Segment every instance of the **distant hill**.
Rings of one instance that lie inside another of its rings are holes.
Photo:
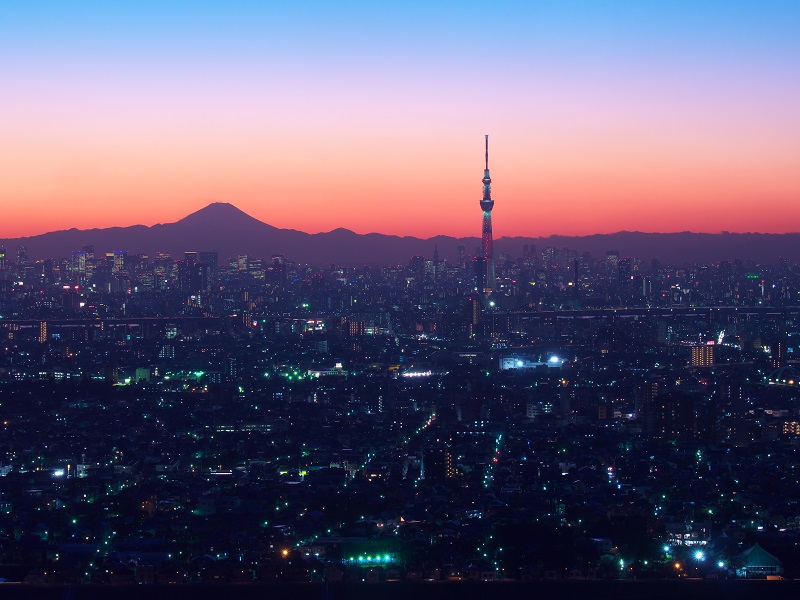
[[[279,229],[253,218],[229,203],[214,203],[174,223],[84,230],[72,229],[23,238],[0,240],[10,255],[18,245],[26,245],[30,258],[66,257],[84,245],[94,245],[96,253],[118,250],[151,255],[162,250],[178,257],[190,250],[217,250],[221,260],[242,254],[267,258],[280,252],[293,262],[315,264],[406,264],[411,256],[420,255],[431,258],[436,246],[442,259],[453,261],[458,257],[458,246],[464,245],[468,256],[472,256],[481,242],[478,237],[456,238],[445,236],[424,239],[377,234],[360,235],[342,228],[325,233],[311,234],[289,229]],[[623,232],[585,236],[553,236],[542,238],[502,238],[495,240],[495,252],[521,256],[523,245],[534,243],[539,251],[548,246],[572,248],[579,253],[588,252],[601,259],[608,250],[616,250],[623,256],[634,256],[648,261],[655,257],[664,264],[711,263],[722,260],[747,259],[763,264],[775,263],[781,257],[800,262],[800,234],[724,233],[720,234],[680,233]],[[481,225],[476,215],[476,229]]]

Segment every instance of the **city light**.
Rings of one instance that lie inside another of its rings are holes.
[[[259,244],[239,249],[239,237],[217,250],[121,251],[67,249],[66,257],[30,258],[19,239],[13,257],[0,244],[0,426],[3,432],[0,507],[14,542],[0,548],[0,561],[26,563],[16,577],[37,584],[145,585],[280,581],[321,584],[337,581],[490,581],[535,578],[629,580],[632,596],[648,594],[640,579],[783,577],[798,572],[798,558],[780,540],[800,530],[800,520],[786,505],[800,478],[795,467],[800,428],[791,393],[800,376],[794,363],[800,351],[800,261],[791,253],[762,258],[653,261],[662,241],[645,251],[614,236],[595,240],[538,242],[503,239],[495,256],[488,159],[484,175],[481,240],[394,240],[412,252],[395,263],[375,249],[375,263],[337,262],[326,253],[308,263],[282,237],[260,236]],[[175,243],[211,247],[220,219],[193,216],[211,225]],[[79,248],[106,235],[76,230],[68,240]],[[464,210],[477,234],[477,197]]]

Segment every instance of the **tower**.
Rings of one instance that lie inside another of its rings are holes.
[[[480,203],[481,208],[483,212],[482,227],[482,264],[478,276],[479,292],[482,288],[483,293],[487,296],[491,293],[496,282],[495,277],[495,268],[493,254],[493,244],[491,212],[494,206],[494,202],[491,197],[491,182],[490,173],[488,165],[488,134],[485,137],[485,167],[483,179],[483,197]]]

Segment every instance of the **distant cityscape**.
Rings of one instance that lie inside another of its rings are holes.
[[[298,263],[290,255],[222,257],[201,239],[181,255],[145,255],[84,244],[68,257],[31,260],[24,245],[0,251],[0,579],[40,584],[453,581],[800,577],[800,405],[798,401],[800,338],[800,265],[786,258],[769,265],[740,260],[674,265],[624,255],[610,248],[601,257],[563,247],[522,244],[517,254],[494,251],[487,139],[481,245],[458,248],[456,261],[418,255],[397,266]]]
[[[25,247],[0,252],[0,380],[3,435],[0,442],[0,577],[36,582],[332,581],[336,580],[733,577],[799,574],[798,448],[800,429],[797,369],[800,269],[787,259],[769,267],[741,261],[673,267],[608,252],[600,258],[563,248],[523,246],[520,256],[498,255],[491,295],[475,289],[485,263],[463,248],[456,263],[417,255],[401,266],[317,267],[293,263],[290,257],[237,256],[220,263],[216,252],[197,249],[178,257],[138,255],[84,246],[65,259],[28,260]]]

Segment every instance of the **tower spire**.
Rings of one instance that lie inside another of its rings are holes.
[[[487,172],[489,168],[488,165],[488,134],[486,134],[485,137],[485,169]]]

